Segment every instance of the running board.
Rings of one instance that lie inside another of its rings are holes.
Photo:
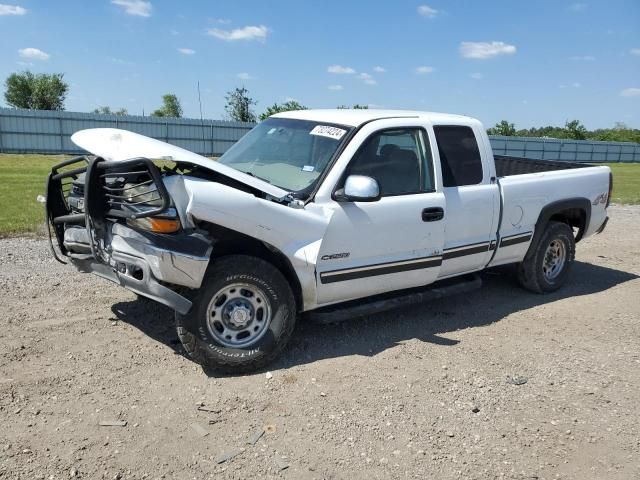
[[[326,324],[339,322],[363,316],[367,316],[405,306],[417,304],[479,289],[482,284],[481,278],[476,274],[471,274],[434,283],[427,288],[407,290],[380,295],[366,299],[362,299],[332,306],[320,308],[306,313],[306,317],[315,323]]]

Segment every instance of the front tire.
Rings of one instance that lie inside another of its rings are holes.
[[[176,323],[178,336],[188,354],[208,371],[229,374],[244,373],[258,370],[273,361],[283,351],[291,336],[296,322],[296,307],[294,297],[287,281],[280,271],[271,264],[259,258],[243,255],[231,255],[214,260],[200,289],[193,300],[191,311],[185,316],[176,313]]]
[[[534,251],[528,253],[523,262],[519,264],[518,271],[519,283],[525,288],[536,293],[548,293],[558,290],[565,283],[575,259],[575,240],[571,227],[564,223],[552,221],[547,226]]]

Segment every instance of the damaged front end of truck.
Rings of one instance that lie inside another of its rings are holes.
[[[179,174],[166,167],[159,167],[147,158],[136,158],[124,161],[108,161],[101,157],[80,156],[60,163],[54,166],[47,180],[46,209],[53,252],[60,261],[67,261],[83,272],[91,272],[114,282],[138,294],[160,302],[185,315],[191,307],[191,301],[180,293],[180,287],[195,289],[199,287],[205,274],[212,248],[212,240],[205,231],[184,228],[180,216],[163,180],[163,175]]]
[[[80,272],[91,272],[114,282],[140,295],[157,301],[184,315],[190,311],[194,295],[202,285],[212,258],[235,253],[253,255],[277,265],[293,287],[300,311],[315,302],[315,256],[328,222],[326,212],[312,205],[304,206],[287,191],[259,178],[181,148],[131,132],[115,129],[90,129],[74,133],[72,141],[92,154],[68,159],[54,166],[48,176],[46,188],[46,216],[53,255],[60,261],[73,264]]]

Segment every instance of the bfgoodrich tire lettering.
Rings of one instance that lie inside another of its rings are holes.
[[[190,312],[185,316],[176,313],[176,323],[178,336],[188,354],[197,362],[209,370],[222,373],[242,373],[257,370],[265,366],[276,358],[287,344],[294,329],[296,318],[295,300],[287,281],[279,270],[269,263],[261,259],[243,255],[232,255],[216,259],[208,271],[205,281],[193,300],[193,306]],[[224,339],[217,338],[212,334],[208,323],[211,312],[210,307],[215,295],[232,285],[246,285],[260,293],[270,310],[270,317],[267,329],[256,341],[248,345],[237,347],[223,344]]]
[[[519,282],[524,288],[537,293],[545,293],[552,292],[558,289],[565,283],[574,261],[575,255],[575,241],[572,229],[565,223],[552,221],[548,223],[544,232],[534,251],[527,255],[523,262],[519,264],[518,273]],[[555,264],[557,268],[550,273],[549,266],[554,265],[553,258],[559,259]]]

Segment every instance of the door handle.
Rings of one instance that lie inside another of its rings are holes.
[[[439,207],[433,207],[429,208],[422,209],[422,221],[427,222],[438,221],[444,218],[444,212],[443,208]]]

